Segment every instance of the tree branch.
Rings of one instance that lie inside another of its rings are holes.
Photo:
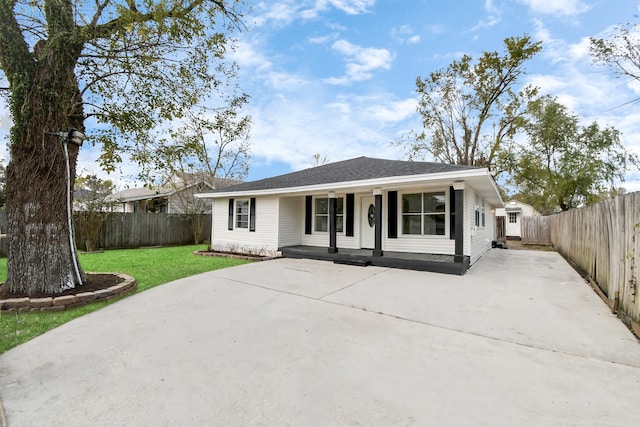
[[[33,56],[29,51],[29,47],[23,36],[13,10],[17,0],[0,0],[0,65],[11,87],[18,85],[18,78],[23,79],[35,71],[35,65]]]

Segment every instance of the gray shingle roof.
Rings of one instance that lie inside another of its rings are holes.
[[[365,156],[323,165],[274,177],[239,184],[212,191],[211,193],[225,192],[271,190],[276,189],[365,180],[398,176],[406,176],[450,172],[473,169],[481,169],[473,166],[465,166],[431,162],[406,161],[371,158]]]

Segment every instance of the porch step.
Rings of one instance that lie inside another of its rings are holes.
[[[339,257],[333,260],[334,264],[340,264],[347,265],[360,266],[365,267],[371,265],[371,261],[365,258],[353,257]]]

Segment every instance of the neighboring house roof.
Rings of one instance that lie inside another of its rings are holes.
[[[173,193],[174,190],[160,187],[156,189],[146,188],[136,188],[128,189],[116,192],[108,196],[106,200],[115,201],[126,202],[133,201],[151,199],[149,198],[163,197],[167,196]]]
[[[290,193],[313,190],[319,190],[338,186],[342,188],[373,186],[381,186],[398,183],[399,181],[410,182],[418,180],[431,180],[440,179],[449,181],[457,177],[474,176],[483,177],[477,181],[485,185],[489,182],[487,191],[497,193],[494,202],[498,205],[502,205],[495,183],[487,168],[430,162],[391,160],[363,157],[328,164],[256,181],[248,182],[219,189],[206,193],[201,193],[196,196],[205,198],[209,197],[214,198],[237,194],[265,194]]]
[[[150,188],[146,187],[142,188],[135,188],[119,191],[107,196],[106,200],[110,201],[127,202],[163,197],[167,197],[185,188],[188,188],[201,183],[211,188],[228,186],[228,185],[240,183],[241,181],[219,178],[213,178],[213,186],[206,180],[201,180],[193,179],[196,175],[190,174],[186,183],[186,187],[181,184],[176,184],[176,186],[168,185]]]

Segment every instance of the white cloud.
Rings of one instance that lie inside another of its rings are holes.
[[[13,124],[10,112],[8,108],[6,108],[4,103],[0,101],[0,132],[9,132]]]
[[[481,29],[487,29],[493,27],[501,22],[501,20],[499,16],[491,15],[484,19],[480,19],[476,25],[472,27],[467,31],[472,32],[474,32]]]
[[[477,24],[469,29],[468,32],[474,32],[481,29],[488,29],[497,25],[501,22],[501,10],[494,4],[493,0],[485,0],[484,8],[488,14],[485,18],[481,18],[477,23]]]
[[[587,59],[591,60],[589,54],[590,38],[584,37],[577,43],[569,45],[570,52],[570,56],[575,59]]]
[[[420,42],[421,39],[419,35],[414,34],[413,28],[409,25],[401,25],[403,26],[396,27],[391,30],[391,35],[397,42],[405,44],[414,44]]]
[[[562,90],[567,86],[567,82],[565,79],[555,75],[537,74],[530,74],[527,82],[536,87],[539,87],[542,93],[556,93]]]
[[[337,112],[344,115],[348,115],[352,112],[351,108],[351,104],[347,102],[337,101],[338,102],[333,102],[326,105],[329,109]]]
[[[447,28],[443,25],[433,24],[429,24],[425,26],[425,28],[430,34],[435,35],[441,35],[445,33]]]
[[[404,100],[389,102],[390,103],[379,105],[374,105],[367,109],[366,113],[379,120],[386,123],[395,123],[403,121],[417,114],[416,109],[419,102],[414,98]]]
[[[279,90],[289,90],[293,88],[300,88],[309,85],[310,81],[299,75],[280,71],[274,71],[268,73],[263,76],[264,78],[269,84],[272,87]]]
[[[308,20],[317,18],[323,13],[335,9],[339,10],[349,15],[356,15],[368,12],[371,7],[375,5],[375,0],[283,0],[279,1],[263,1],[256,4],[253,12],[249,18],[258,27],[265,25],[269,23],[276,26],[285,26],[298,19]]]
[[[581,0],[519,0],[519,2],[527,6],[535,13],[562,16],[569,16],[578,15],[587,12],[591,7]]]
[[[484,8],[490,13],[495,14],[499,14],[500,10],[496,7],[493,1],[494,0],[485,0],[485,3]]]
[[[367,12],[369,8],[375,4],[375,0],[319,0],[318,3],[328,3],[332,5],[336,8],[343,11],[348,14],[352,14],[353,15]]]
[[[270,69],[273,64],[265,55],[260,52],[258,46],[247,40],[241,40],[237,42],[238,48],[229,56],[243,69],[250,69],[258,71],[264,71]]]
[[[326,83],[335,84],[346,84],[353,81],[361,81],[370,79],[373,75],[372,72],[379,69],[390,69],[393,58],[393,54],[386,49],[382,49],[358,46],[344,40],[339,40],[332,44],[332,49],[346,57],[346,73],[343,77],[327,79]]]
[[[320,153],[327,156],[330,161],[336,161],[361,156],[389,158],[398,158],[402,155],[397,148],[391,146],[390,139],[418,125],[418,118],[415,108],[416,99],[397,100],[393,95],[383,93],[375,95],[360,96],[350,93],[343,93],[333,96],[329,95],[319,83],[317,87],[272,100],[267,105],[253,106],[249,112],[253,117],[252,138],[252,155],[257,159],[268,162],[284,162],[294,169],[309,167],[313,153]]]
[[[285,26],[292,22],[297,17],[299,10],[299,6],[295,2],[287,1],[282,1],[280,2],[261,2],[254,6],[254,10],[252,14],[249,18],[258,27],[262,26],[268,23],[279,26]]]
[[[337,39],[339,36],[339,34],[335,33],[327,35],[316,37],[309,38],[307,39],[309,43],[314,44],[324,44]]]
[[[291,88],[304,87],[310,82],[302,76],[298,74],[283,71],[276,66],[262,51],[261,44],[253,40],[246,39],[238,41],[238,48],[231,57],[240,67],[242,74],[258,80],[277,90],[290,90]]]
[[[314,18],[318,16],[320,12],[328,11],[332,7],[342,11],[350,15],[355,15],[365,13],[375,4],[375,0],[316,0],[311,8],[305,10],[300,14],[305,18]]]
[[[576,44],[571,44],[564,40],[554,37],[550,31],[541,20],[537,19],[533,21],[534,29],[534,39],[543,42],[543,49],[540,55],[546,58],[553,64],[561,62],[573,62],[577,60],[582,60],[588,58],[588,48],[589,42],[588,38],[583,38]]]

